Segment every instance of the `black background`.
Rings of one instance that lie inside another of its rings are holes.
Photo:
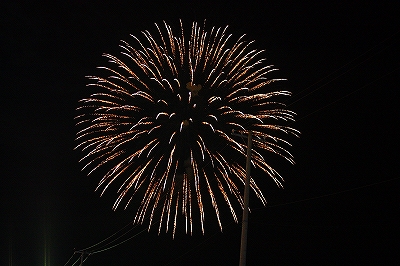
[[[106,64],[101,53],[119,54],[119,39],[129,40],[129,33],[138,35],[142,29],[154,30],[154,22],[178,23],[180,17],[186,22],[207,20],[207,25],[230,26],[230,32],[237,36],[247,32],[248,39],[255,39],[257,48],[266,50],[267,61],[281,70],[275,74],[288,79],[284,86],[294,94],[288,102],[290,109],[298,113],[297,122],[291,125],[302,132],[301,138],[293,140],[291,151],[296,161],[295,167],[278,158],[273,164],[286,180],[284,190],[278,189],[268,179],[262,187],[268,201],[266,209],[252,197],[248,242],[248,265],[395,265],[399,263],[399,187],[398,138],[399,110],[398,93],[399,85],[400,9],[397,1],[330,1],[335,3],[292,1],[218,1],[212,4],[201,1],[157,1],[55,1],[43,2],[3,1],[0,6],[1,70],[0,74],[1,142],[1,228],[0,265],[64,265],[75,250],[83,249],[98,242],[119,230],[133,219],[134,209],[111,211],[115,195],[110,192],[101,197],[94,190],[100,177],[87,177],[80,171],[79,154],[73,150],[75,133],[74,118],[78,100],[88,95],[85,76],[95,73],[95,67]],[[157,235],[157,229],[142,233],[121,245],[107,251],[91,255],[84,265],[236,265],[239,259],[240,225],[230,222],[230,217],[226,217],[222,234],[214,222],[206,223],[205,236],[198,227],[192,237],[179,232],[173,241],[170,233]],[[140,232],[145,226],[135,228],[116,243]]]

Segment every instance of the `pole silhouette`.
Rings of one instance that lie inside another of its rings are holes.
[[[242,221],[241,242],[240,255],[240,259],[239,266],[245,266],[246,264],[247,239],[248,222],[249,204],[249,193],[250,177],[251,167],[251,163],[252,135],[252,130],[251,132],[249,129],[247,138],[248,138],[247,146],[246,169],[246,174],[244,194],[244,204]]]

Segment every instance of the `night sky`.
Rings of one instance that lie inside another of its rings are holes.
[[[256,40],[255,48],[266,50],[267,62],[280,69],[274,77],[289,79],[282,85],[294,95],[286,102],[289,108],[297,113],[297,121],[290,125],[301,131],[301,138],[291,138],[296,165],[292,166],[286,161],[273,157],[272,164],[285,178],[284,189],[278,189],[266,175],[261,187],[268,201],[266,208],[251,194],[248,244],[247,265],[400,265],[399,202],[399,136],[400,12],[398,1],[329,1],[335,3],[288,1],[217,1],[212,5],[202,1],[162,1],[154,5],[151,1],[100,1],[96,5],[88,1],[63,1],[35,4],[22,1],[3,1],[0,5],[0,54],[1,166],[0,265],[64,265],[75,251],[95,244],[122,229],[119,235],[125,234],[115,244],[138,234],[127,242],[109,250],[91,255],[83,265],[238,265],[241,225],[233,222],[228,212],[223,218],[225,230],[221,233],[216,222],[210,218],[203,236],[197,223],[192,237],[179,231],[173,240],[170,232],[157,235],[157,225],[152,231],[139,233],[148,226],[131,226],[136,208],[112,210],[116,191],[109,191],[102,196],[94,190],[101,177],[95,174],[89,177],[81,169],[79,152],[73,150],[76,130],[73,119],[79,99],[89,96],[85,76],[97,73],[95,67],[107,65],[101,53],[120,54],[119,40],[131,40],[129,34],[139,35],[142,30],[154,30],[154,22],[166,21],[177,26],[179,17],[187,23],[207,19],[207,25],[230,26],[228,31],[238,37],[246,32],[248,40]],[[208,206],[207,212],[214,216],[212,207]]]

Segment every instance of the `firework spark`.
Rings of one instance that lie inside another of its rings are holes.
[[[269,79],[269,74],[275,70],[272,65],[266,65],[263,52],[251,48],[253,42],[245,41],[245,34],[234,41],[226,28],[212,28],[208,31],[194,22],[187,36],[181,21],[179,33],[175,35],[171,26],[164,22],[162,26],[156,25],[156,36],[144,30],[141,38],[133,36],[134,46],[122,40],[123,60],[109,54],[103,54],[109,61],[111,67],[101,67],[108,73],[108,77],[88,76],[95,82],[88,84],[97,90],[88,98],[80,101],[78,120],[77,148],[83,151],[84,169],[89,169],[89,174],[96,170],[105,172],[97,188],[104,192],[111,184],[118,184],[118,196],[113,208],[117,208],[121,204],[127,205],[136,199],[138,206],[135,223],[143,223],[146,217],[150,219],[149,230],[154,216],[160,217],[159,232],[164,224],[167,232],[171,227],[175,235],[179,212],[185,218],[186,232],[192,233],[194,218],[198,219],[204,234],[205,213],[203,204],[209,203],[213,206],[221,231],[220,206],[223,201],[230,210],[233,218],[237,222],[236,208],[244,206],[240,190],[244,184],[246,174],[243,164],[246,154],[246,143],[231,134],[233,130],[246,134],[249,129],[254,134],[252,164],[266,173],[281,187],[282,177],[263,159],[262,152],[272,152],[294,163],[292,156],[282,145],[291,145],[279,137],[280,133],[299,135],[297,131],[280,123],[294,119],[294,113],[284,108],[282,103],[271,101],[272,97],[291,95],[288,91],[267,91],[268,84],[281,79]],[[251,187],[262,203],[267,203],[255,180],[251,178]]]

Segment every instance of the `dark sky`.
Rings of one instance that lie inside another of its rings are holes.
[[[1,69],[0,73],[1,147],[1,228],[0,265],[55,265],[64,265],[75,250],[84,249],[108,237],[128,224],[121,233],[127,232],[134,215],[134,209],[111,211],[115,196],[110,192],[101,197],[94,190],[100,177],[95,175],[88,177],[80,170],[79,153],[73,150],[76,130],[73,119],[78,100],[88,95],[85,76],[95,73],[95,67],[104,65],[103,52],[117,55],[119,41],[146,29],[154,29],[153,23],[165,20],[175,24],[180,17],[186,22],[207,20],[209,25],[230,26],[230,32],[238,35],[246,32],[250,39],[255,39],[257,48],[266,50],[267,61],[280,69],[279,76],[287,78],[286,88],[294,93],[287,103],[299,115],[293,126],[302,132],[301,138],[292,140],[296,166],[278,159],[273,164],[286,180],[284,190],[276,188],[272,182],[265,182],[262,188],[268,200],[266,209],[252,197],[248,242],[248,265],[398,265],[400,261],[398,250],[400,245],[398,228],[400,206],[398,196],[400,186],[398,154],[400,48],[400,8],[396,1],[331,1],[297,2],[277,1],[217,1],[212,6],[203,1],[163,1],[155,5],[148,1],[100,1],[96,5],[88,1],[63,1],[35,4],[22,1],[2,1],[0,8]],[[204,237],[198,227],[192,237],[179,232],[173,241],[170,233],[157,236],[157,229],[142,233],[115,248],[91,255],[83,265],[236,265],[239,259],[240,225],[231,222],[227,217],[221,234],[214,223],[207,224]],[[147,227],[134,228],[115,243],[119,243]]]

